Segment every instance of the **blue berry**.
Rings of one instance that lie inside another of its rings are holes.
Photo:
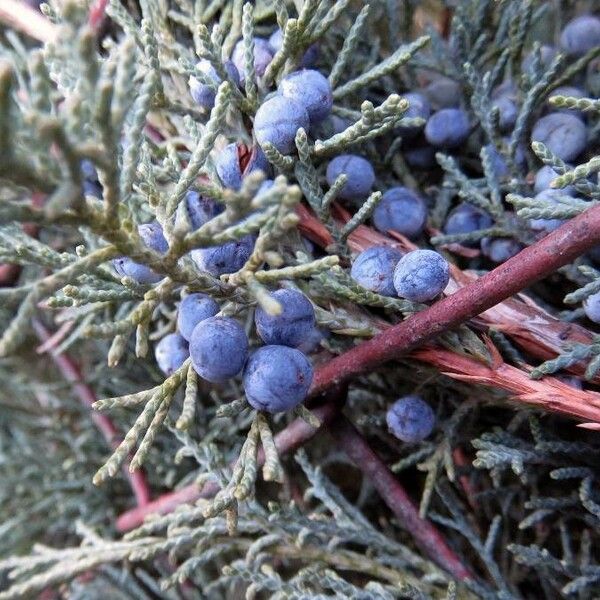
[[[173,333],[165,336],[155,345],[155,358],[158,365],[162,372],[168,376],[174,373],[185,361],[189,356],[188,342],[179,333]]]
[[[311,68],[316,62],[319,55],[319,48],[317,44],[313,44],[308,47],[301,60],[300,65],[303,68]],[[281,49],[283,45],[283,33],[281,29],[277,29],[268,39],[269,46],[273,54],[273,55]]]
[[[548,68],[556,56],[557,55],[557,51],[555,47],[547,45],[542,45],[540,48],[540,62],[542,71]],[[534,52],[530,51],[523,59],[522,64],[522,71],[528,74],[530,77],[534,75],[533,70],[534,56]]]
[[[523,245],[511,238],[484,238],[481,242],[481,249],[483,254],[494,263],[501,263],[516,255],[523,249]]]
[[[565,53],[572,56],[581,56],[596,47],[600,45],[600,19],[591,15],[582,15],[573,19],[563,28],[560,38],[560,46]]]
[[[261,146],[268,142],[272,143],[278,151],[284,154],[291,154],[295,149],[295,137],[299,127],[308,130],[310,123],[309,116],[303,105],[296,100],[282,96],[276,95],[265,101],[256,112],[254,123],[254,131],[256,139]]]
[[[444,234],[451,235],[462,234],[489,228],[493,225],[493,220],[486,212],[467,203],[462,203],[449,213],[444,226]],[[472,247],[476,246],[478,242],[461,242],[461,244]]]
[[[269,315],[260,306],[255,311],[255,323],[258,334],[265,344],[272,344],[298,347],[311,333],[315,326],[315,315],[313,306],[306,296],[299,291],[287,289],[280,289],[271,294],[272,298],[281,304],[282,312],[278,315]]]
[[[534,125],[531,136],[532,141],[543,142],[550,151],[564,161],[569,161],[574,159],[585,150],[587,142],[587,131],[584,123],[577,117],[567,113],[560,113],[554,112],[538,120]]]
[[[422,198],[414,192],[404,187],[399,186],[391,188],[383,194],[382,198],[373,213],[373,223],[379,231],[384,232],[394,230],[410,238],[414,238],[421,234],[427,219],[427,208]]]
[[[402,441],[409,443],[414,443],[419,442],[428,437],[433,430],[435,423],[435,415],[430,406],[417,395],[408,395],[397,400],[388,410],[386,416],[386,420],[389,430],[394,436]]]
[[[552,232],[564,223],[564,220],[556,219],[531,219],[529,222],[529,227],[535,231],[539,231],[547,233]],[[542,191],[535,196],[535,199],[544,201],[548,203],[557,203],[558,198],[568,196],[564,192],[564,190],[551,189],[547,189]]]
[[[515,101],[507,95],[503,95],[492,102],[492,108],[497,108],[499,112],[499,127],[500,131],[505,132],[510,131],[513,127],[515,125],[518,114],[518,107]]]
[[[188,83],[190,89],[190,93],[194,101],[201,106],[208,109],[213,108],[216,96],[216,90],[209,86],[200,82],[196,77],[190,76]],[[201,59],[196,65],[196,69],[207,76],[218,86],[221,82],[220,78],[212,64],[206,59]],[[230,61],[225,61],[224,66],[227,73],[236,85],[240,86],[240,77],[237,67]]]
[[[597,264],[600,264],[600,245],[597,245],[588,251],[588,254],[591,260]]]
[[[185,202],[180,205],[181,209],[186,211],[193,231],[198,229],[223,211],[223,206],[219,204],[210,198],[202,196],[197,192],[191,190],[186,193]]]
[[[534,185],[534,192],[539,193],[546,189],[550,189],[550,183],[560,175],[549,165],[545,165],[538,170],[535,176]],[[568,186],[564,188],[561,188],[563,194],[569,195],[573,195],[575,191],[574,186]],[[567,168],[571,168],[568,164]]]
[[[153,284],[163,279],[164,275],[158,274],[147,266],[143,264],[137,263],[128,257],[122,257],[114,260],[113,265],[118,274],[122,276],[127,276],[141,284]],[[158,222],[155,221],[150,223],[138,226],[138,232],[144,244],[154,251],[164,254],[168,249],[168,243],[162,232],[162,228]]]
[[[394,248],[383,246],[374,246],[365,250],[358,255],[354,261],[351,268],[351,277],[363,287],[376,293],[387,296],[396,296],[393,280],[393,275],[396,265],[402,256],[402,252]]]
[[[402,95],[409,102],[409,106],[407,110],[403,115],[403,118],[423,118],[426,122],[431,113],[431,106],[429,101],[426,96],[421,93],[415,92],[410,92]],[[396,129],[396,133],[406,139],[411,139],[418,135],[425,125],[418,127],[410,127],[402,126],[401,121],[400,124]]]
[[[94,164],[88,160],[82,160],[80,164],[83,177],[83,191],[85,196],[92,196],[99,199],[102,199],[103,193],[103,189],[98,180],[98,175]]]
[[[240,189],[244,177],[253,171],[260,170],[268,176],[271,172],[271,167],[266,157],[258,145],[256,145],[251,148],[242,143],[231,143],[222,150],[215,162],[215,166],[220,179],[225,187],[236,190]]]
[[[326,180],[331,187],[339,175],[344,174],[347,176],[347,181],[337,194],[340,199],[352,201],[363,200],[368,196],[375,181],[375,174],[370,162],[366,159],[360,156],[351,154],[344,154],[336,157],[328,163],[326,174]]]
[[[509,174],[509,170],[508,165],[504,156],[501,152],[499,152],[493,144],[487,144],[485,147],[488,151],[492,166],[493,171],[497,178],[506,178]],[[518,145],[516,149],[514,160],[517,168],[522,169],[526,167],[527,161],[525,151],[522,145]],[[505,139],[507,146],[509,141],[505,137]]]
[[[218,383],[235,376],[242,370],[248,355],[248,340],[245,332],[241,325],[233,319],[224,317],[210,317],[199,322],[193,330],[190,341],[190,353],[193,367],[199,376],[208,381]]]
[[[425,136],[428,142],[436,147],[445,148],[454,148],[465,142],[469,135],[471,128],[467,113],[461,109],[451,108],[446,108],[438,111],[430,117],[425,127]]]
[[[242,268],[252,253],[256,239],[254,235],[249,234],[238,240],[228,242],[220,246],[216,246],[192,250],[191,257],[199,269],[207,272],[216,277],[225,274],[234,273]]]
[[[271,61],[273,57],[273,53],[267,40],[259,37],[254,37],[254,68],[257,77],[262,77]],[[240,74],[240,84],[244,86],[245,79],[244,42],[241,40],[236,43],[233,51],[231,59]]]
[[[436,166],[437,162],[435,157],[436,151],[432,146],[426,145],[424,146],[420,146],[404,149],[403,150],[403,155],[408,165],[417,169],[429,169]]]
[[[210,297],[200,293],[193,293],[183,298],[178,307],[177,320],[177,326],[180,333],[188,342],[196,325],[200,322],[217,314],[220,309],[219,305]]]
[[[584,301],[583,306],[586,316],[592,321],[596,323],[600,323],[600,291],[590,296]]]
[[[426,302],[435,298],[444,290],[449,281],[449,266],[446,260],[434,250],[418,249],[408,253],[401,258],[394,271],[394,285],[398,296],[416,302]]]
[[[299,71],[293,72],[282,79],[279,85],[279,90],[283,96],[297,101],[303,105],[308,114],[311,124],[314,124],[322,121],[330,114],[333,104],[333,99],[331,86],[327,78],[317,71],[309,69],[305,69]]]
[[[255,409],[275,413],[291,410],[305,399],[313,378],[313,369],[308,359],[303,353],[296,349],[278,345],[268,345],[260,348],[251,355],[244,370],[243,384],[247,400]]]
[[[459,83],[447,77],[440,76],[428,84],[424,91],[431,103],[434,109],[453,108],[459,106],[461,97],[461,88]]]

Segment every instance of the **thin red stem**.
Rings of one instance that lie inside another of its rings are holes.
[[[372,483],[384,501],[399,519],[400,525],[409,532],[426,555],[459,580],[472,579],[472,575],[432,523],[420,517],[418,509],[412,501],[401,484],[379,456],[373,451],[359,431],[342,415],[338,415],[331,423],[328,428],[338,445]]]
[[[431,306],[344,353],[318,369],[309,395],[316,395],[354,376],[379,367],[384,363],[405,354],[419,345],[448,330],[452,329],[519,292],[534,282],[549,275],[598,243],[600,235],[600,206],[594,206],[477,280]]]
[[[73,390],[83,405],[91,408],[93,404],[97,399],[93,391],[87,384],[83,383],[81,372],[75,362],[65,353],[57,353],[51,349],[50,354],[53,361],[65,379],[72,384]],[[131,474],[128,470],[128,460],[123,469],[130,482],[138,507],[146,506],[150,501],[150,492],[143,470],[137,470]],[[113,449],[117,447],[119,440],[119,433],[109,417],[96,411],[90,410],[90,417],[100,431],[107,442]],[[35,332],[39,339],[44,343],[51,338],[51,334],[42,323],[34,319],[33,326]]]

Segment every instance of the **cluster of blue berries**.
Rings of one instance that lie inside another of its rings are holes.
[[[166,376],[172,374],[190,357],[192,366],[200,378],[213,383],[220,383],[237,375],[243,371],[243,387],[249,404],[258,410],[274,413],[291,410],[305,399],[313,378],[313,370],[309,358],[298,348],[314,348],[314,337],[319,338],[313,306],[305,295],[295,290],[281,289],[273,292],[272,298],[281,305],[281,314],[273,315],[258,307],[255,314],[255,324],[258,335],[265,345],[252,352],[247,334],[237,320],[219,315],[220,307],[212,298],[196,292],[183,298],[179,304],[177,316],[177,332],[163,337],[154,349],[157,363]]]

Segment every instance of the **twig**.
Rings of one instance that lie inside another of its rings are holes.
[[[434,561],[459,580],[473,579],[472,575],[466,567],[448,545],[437,529],[428,521],[420,517],[418,509],[413,503],[400,483],[378,455],[374,452],[360,433],[343,415],[339,415],[331,423],[328,428],[338,445],[372,483],[382,498],[399,520],[401,526],[409,532],[424,552]]]
[[[214,496],[220,489],[216,482],[209,481],[201,488],[194,484],[189,485],[177,491],[163,495],[145,506],[136,508],[128,511],[119,516],[116,523],[117,530],[121,532],[129,531],[142,524],[147,516],[151,514],[166,514],[173,511],[177,506],[186,503],[191,503],[201,498],[209,498]],[[306,423],[303,419],[298,418],[273,438],[279,455],[293,451],[313,436],[318,431]],[[311,410],[313,414],[321,421],[322,425],[327,423],[334,417],[338,410],[338,404],[332,401]],[[264,452],[260,449],[258,455],[258,467],[262,466],[264,462]]]
[[[54,363],[66,380],[71,383],[74,391],[84,406],[91,407],[97,399],[92,389],[83,382],[80,370],[71,358],[66,353],[58,354],[53,350],[49,352]],[[136,499],[138,507],[145,507],[150,501],[150,491],[143,471],[139,469],[130,474],[127,463],[124,467],[124,472],[128,478]],[[90,411],[90,417],[98,428],[109,445],[114,449],[118,445],[119,439],[118,431],[112,422],[107,416],[96,411]],[[51,334],[42,323],[34,319],[32,323],[34,331],[42,343],[46,343],[51,338]]]
[[[95,0],[92,4],[89,11],[88,22],[90,26],[96,33],[101,26],[104,20],[106,8],[108,4],[108,0]]]
[[[595,245],[600,234],[600,205],[589,209],[485,275],[419,313],[345,352],[316,371],[310,394],[315,395],[356,375],[366,372],[406,353],[443,332],[456,327],[519,292],[536,281],[552,273]]]
[[[56,36],[56,26],[40,13],[20,0],[0,0],[0,22],[4,23],[10,27],[20,31],[41,42],[45,43],[53,41]]]

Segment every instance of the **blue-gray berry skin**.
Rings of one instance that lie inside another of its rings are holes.
[[[391,188],[383,194],[382,198],[373,213],[373,223],[379,231],[384,232],[394,230],[412,239],[422,234],[427,218],[427,208],[422,198],[414,192],[404,187],[399,186]]]
[[[206,319],[198,323],[192,333],[189,346],[192,365],[197,374],[205,380],[215,383],[224,381],[237,375],[243,368],[248,356],[248,339],[242,326],[234,319],[214,316]]]
[[[141,284],[153,284],[163,279],[164,275],[158,274],[147,266],[143,264],[137,263],[128,257],[121,257],[113,260],[113,265],[118,274],[122,276],[127,276]],[[168,249],[168,243],[162,231],[162,227],[155,221],[150,223],[138,226],[138,232],[144,244],[154,251],[164,254]]]
[[[256,139],[262,147],[267,141],[274,145],[277,150],[283,154],[291,154],[295,149],[295,138],[297,130],[302,127],[307,132],[310,124],[308,113],[302,104],[296,100],[284,96],[276,95],[265,101],[256,112],[254,123],[254,132]]]
[[[173,333],[165,336],[155,345],[155,358],[158,365],[161,370],[165,375],[169,376],[175,372],[185,361],[190,356],[189,351],[188,342],[178,333]]]
[[[438,296],[445,288],[449,281],[449,266],[446,260],[437,252],[425,249],[419,249],[410,252],[403,256],[396,266],[394,273],[394,286],[399,297],[416,302],[427,302]]]
[[[485,146],[491,161],[492,169],[496,177],[500,179],[507,177],[509,174],[509,167],[503,154],[497,150],[495,146],[490,143]],[[514,160],[517,168],[522,170],[526,167],[527,163],[526,155],[523,146],[519,144],[516,149]],[[510,140],[505,139],[507,146]]]
[[[254,37],[254,68],[257,77],[262,77],[271,61],[273,57],[273,53],[268,41],[264,38]],[[233,51],[231,59],[238,71],[240,76],[240,85],[245,85],[245,79],[244,41],[241,40],[236,43]]]
[[[600,292],[599,292],[590,296],[584,301],[583,305],[584,311],[587,317],[592,321],[596,323],[600,323]]]
[[[92,196],[101,200],[103,196],[103,189],[98,180],[98,175],[94,164],[88,160],[82,160],[80,164],[83,177],[83,181],[82,183],[84,195],[88,196]]]
[[[366,159],[360,156],[352,154],[344,154],[336,157],[329,162],[326,172],[326,180],[331,187],[339,175],[344,174],[347,176],[347,181],[337,194],[339,198],[345,200],[354,201],[363,200],[367,198],[375,181],[375,174],[371,163]]]
[[[425,127],[425,136],[428,142],[433,145],[440,148],[454,148],[464,143],[467,139],[470,133],[471,127],[467,113],[461,109],[453,108],[446,108],[435,112],[429,119]]]
[[[515,101],[507,95],[503,95],[492,102],[492,108],[498,109],[499,115],[499,122],[498,122],[500,131],[506,133],[512,129],[516,122],[519,110]]]
[[[459,205],[449,213],[444,226],[444,233],[448,235],[464,234],[489,228],[493,225],[493,220],[486,212],[465,202]],[[472,247],[477,246],[477,242],[461,242],[461,244]]]
[[[196,77],[190,76],[188,83],[190,89],[190,93],[195,102],[201,106],[208,109],[213,108],[216,96],[216,90],[210,86],[202,83]],[[207,59],[201,59],[196,65],[196,69],[208,77],[217,85],[222,82],[215,69]],[[227,73],[236,85],[240,86],[240,76],[237,67],[230,61],[225,61],[224,66]]]
[[[329,116],[333,105],[333,99],[331,85],[326,77],[316,70],[309,69],[305,69],[291,73],[282,79],[279,85],[280,93],[284,96],[297,101],[303,105],[308,114],[311,124],[319,123]]]
[[[532,230],[539,232],[549,233],[553,231],[563,224],[565,220],[557,219],[543,219],[533,219],[529,220],[529,225]],[[547,189],[535,195],[535,199],[549,203],[556,203],[559,198],[568,198],[568,196],[563,190],[551,189]]]
[[[386,416],[387,425],[390,431],[394,436],[402,441],[409,443],[414,443],[422,441],[430,435],[435,425],[435,415],[430,406],[417,395],[408,395],[397,400],[388,410]]]
[[[271,167],[266,157],[258,145],[248,148],[244,143],[231,143],[220,152],[215,161],[215,165],[218,176],[225,187],[236,190],[240,189],[242,184],[243,178],[250,173],[257,170],[261,170],[268,176],[271,172]]]
[[[600,19],[591,15],[582,15],[573,19],[563,28],[560,38],[560,48],[567,54],[571,56],[581,56],[594,48],[600,46]]]
[[[365,250],[358,255],[354,261],[351,268],[351,277],[364,288],[379,294],[387,296],[395,296],[396,292],[393,281],[393,276],[394,270],[397,264],[402,257],[402,252],[394,248],[383,246],[374,246]]]
[[[483,254],[494,263],[502,263],[516,255],[522,250],[524,246],[514,239],[508,238],[484,238],[481,242],[481,249]]]
[[[438,164],[435,157],[436,149],[429,145],[425,145],[423,146],[410,147],[403,150],[403,155],[405,160],[408,165],[416,169],[429,169],[434,167]]]
[[[224,274],[228,274],[236,272],[242,268],[252,253],[256,239],[254,235],[249,234],[238,240],[228,242],[220,246],[196,249],[190,253],[192,259],[200,270],[205,271],[216,277]]]
[[[549,184],[560,175],[549,165],[545,165],[536,172],[534,183],[534,191],[536,194],[548,189],[552,189]],[[569,195],[573,195],[575,192],[574,186],[568,186],[561,189],[563,194]],[[568,169],[573,168],[569,165],[567,165]]]
[[[272,293],[271,297],[281,305],[283,311],[278,315],[269,315],[259,306],[255,313],[255,323],[258,334],[265,344],[283,345],[293,347],[299,346],[312,332],[315,326],[315,315],[313,306],[306,296],[299,291],[288,289],[281,289]]]
[[[593,262],[600,265],[600,245],[597,245],[588,251],[588,255]]]
[[[585,124],[576,116],[566,113],[553,112],[543,117],[536,122],[533,128],[530,140],[544,143],[550,151],[564,161],[570,161],[576,158],[584,151],[587,143],[587,132]]]
[[[329,330],[322,330],[316,327],[315,326],[304,341],[296,348],[306,355],[310,354],[318,349],[321,345],[321,341],[330,336]]]
[[[546,70],[557,55],[557,50],[555,47],[548,45],[542,45],[540,48],[540,65],[542,71]],[[521,67],[523,72],[531,77],[535,74],[533,70],[535,56],[533,50],[524,56]]]
[[[436,110],[447,108],[453,108],[459,106],[461,98],[461,87],[459,83],[447,77],[439,76],[424,89],[424,93],[431,103],[432,107]]]
[[[180,333],[186,340],[190,340],[193,330],[198,323],[217,314],[220,309],[219,305],[210,297],[199,293],[193,293],[182,299],[178,307],[177,320],[177,327]]]
[[[255,409],[273,413],[289,411],[299,404],[305,399],[313,378],[313,369],[307,357],[297,349],[279,345],[268,345],[260,348],[251,355],[244,370],[243,384],[247,400]]]
[[[195,230],[199,228],[223,211],[223,206],[219,204],[212,199],[201,195],[197,192],[191,190],[186,193],[185,203],[180,205],[186,212],[193,230]]]
[[[409,102],[409,106],[407,110],[403,115],[402,118],[421,118],[426,122],[431,113],[431,105],[428,99],[424,94],[417,92],[409,92],[401,96]],[[396,129],[396,133],[406,139],[411,139],[417,136],[422,130],[424,126],[418,127],[412,127],[402,126],[401,121],[400,124]]]
[[[311,44],[306,51],[303,56],[300,63],[300,68],[311,68],[316,62],[319,55],[319,48],[317,44]],[[281,29],[276,29],[271,35],[268,40],[269,46],[274,56],[283,46],[283,33]]]

